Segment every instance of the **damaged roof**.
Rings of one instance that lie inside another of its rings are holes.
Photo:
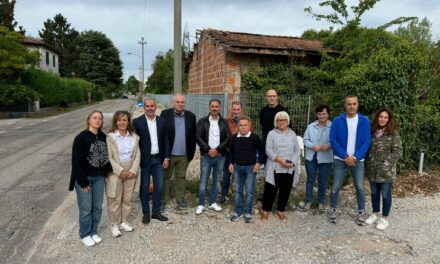
[[[324,51],[328,53],[338,53],[338,52],[330,49],[324,48],[322,42],[317,40],[309,40],[298,38],[299,37],[281,36],[266,35],[247,33],[231,32],[212,29],[206,29],[202,31],[202,35],[207,34],[212,39],[229,47],[234,48],[263,49],[286,50],[316,51]]]

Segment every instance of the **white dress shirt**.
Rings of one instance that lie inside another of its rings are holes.
[[[154,155],[159,153],[159,149],[157,132],[157,128],[156,117],[152,120],[150,120],[147,116],[147,122],[150,136],[151,146],[151,155]]]
[[[119,161],[121,162],[125,162],[131,160],[133,152],[134,147],[133,144],[133,138],[127,130],[127,134],[125,136],[121,135],[120,134],[118,130],[117,129],[114,133],[117,145],[118,151]]]
[[[218,119],[213,119],[210,114],[209,119],[210,124],[209,131],[209,140],[208,145],[213,149],[219,146],[220,142],[220,131],[218,123],[219,119],[219,117],[216,118]]]

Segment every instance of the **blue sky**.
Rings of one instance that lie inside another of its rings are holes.
[[[15,7],[15,19],[27,30],[27,34],[38,37],[38,30],[43,29],[43,22],[59,13],[63,15],[76,30],[80,31],[93,29],[105,33],[120,51],[120,55],[124,68],[124,79],[131,75],[139,76],[140,58],[126,53],[141,54],[141,46],[137,43],[143,35],[147,43],[145,50],[145,76],[151,74],[151,64],[159,50],[164,52],[173,47],[173,0],[37,0],[18,0]],[[310,6],[321,13],[326,11],[317,7],[320,1],[312,0],[216,0],[182,0],[182,31],[186,24],[190,34],[191,46],[195,40],[195,33],[197,29],[211,28],[229,31],[274,35],[300,36],[303,31],[310,28],[319,29],[327,28],[332,25],[324,21],[319,22],[304,13],[303,8]],[[382,25],[400,16],[408,16],[427,17],[432,24],[433,40],[440,40],[440,0],[382,0],[371,10],[363,15],[362,26],[374,27]],[[358,3],[354,0],[346,1],[349,6]]]

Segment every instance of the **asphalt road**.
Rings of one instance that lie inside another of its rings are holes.
[[[74,137],[85,127],[85,120],[88,113],[95,108],[104,113],[104,131],[107,131],[113,113],[117,110],[129,110],[134,101],[128,99],[106,101],[74,111],[51,117],[34,119],[30,118],[10,120],[0,120],[0,236],[0,249],[1,263],[24,263],[36,240],[40,231],[55,210],[64,200],[68,194],[68,185],[71,167],[71,148]]]

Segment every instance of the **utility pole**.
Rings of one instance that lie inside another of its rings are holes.
[[[141,37],[141,41],[137,42],[142,46],[142,56],[141,73],[141,96],[143,99],[144,93],[145,82],[144,79],[144,45],[148,44],[146,43],[148,42],[144,41],[144,37]]]
[[[174,0],[174,69],[174,93],[182,93],[182,56],[181,33],[181,0]]]
[[[142,82],[140,81],[139,84],[139,91],[141,95],[143,90]],[[142,77],[142,66],[140,66],[139,69],[139,76],[140,80],[143,78]],[[144,97],[142,96],[141,96],[142,98]]]

